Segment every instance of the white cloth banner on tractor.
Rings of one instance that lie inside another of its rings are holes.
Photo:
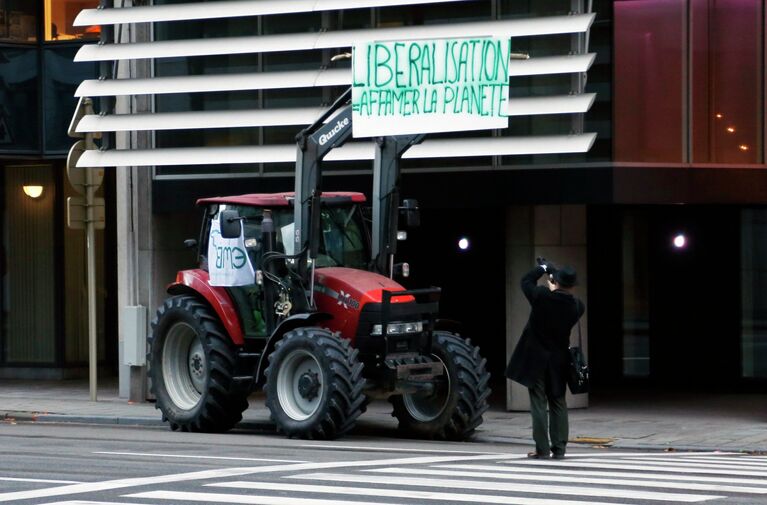
[[[241,231],[240,237],[232,239],[226,239],[221,236],[219,219],[212,219],[211,224],[208,251],[209,282],[211,286],[222,286],[226,287],[250,285],[255,283],[255,271],[249,259],[244,242],[244,231]]]

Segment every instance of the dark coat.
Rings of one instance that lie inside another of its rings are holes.
[[[569,343],[570,331],[585,311],[585,305],[572,295],[562,290],[551,291],[547,286],[537,286],[537,281],[546,271],[539,266],[525,275],[521,282],[522,290],[532,306],[528,322],[507,366],[506,377],[530,388],[542,377],[546,377],[546,390],[548,397],[557,398],[565,395],[569,358]]]

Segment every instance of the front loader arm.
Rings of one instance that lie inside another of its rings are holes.
[[[320,118],[297,135],[297,157],[295,177],[294,238],[295,252],[308,251],[299,258],[297,269],[302,279],[311,282],[307,259],[316,257],[319,244],[321,182],[322,184],[321,161],[334,148],[342,146],[352,135],[352,93],[351,88],[342,94]],[[396,252],[396,236],[399,206],[400,158],[413,145],[420,143],[424,137],[423,133],[377,138],[374,163],[373,214],[373,259],[376,270],[386,275],[391,275],[391,260]]]
[[[391,275],[392,266],[391,261],[396,251],[398,216],[399,209],[400,161],[403,154],[413,145],[420,143],[424,137],[423,133],[407,135],[380,137],[376,139],[376,146],[373,175],[374,176],[373,201],[372,257],[377,271],[384,275]]]
[[[295,228],[294,235],[295,253],[306,250],[309,254],[301,257],[298,262],[298,269],[302,279],[307,279],[307,258],[316,258],[319,241],[318,235],[320,214],[319,209],[321,193],[321,162],[330,150],[343,144],[352,136],[351,88],[341,95],[327,111],[314,123],[303,130],[296,136],[297,146],[297,158],[295,176],[295,191],[294,218]]]

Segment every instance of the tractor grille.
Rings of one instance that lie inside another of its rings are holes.
[[[429,353],[433,322],[438,311],[439,288],[397,292],[384,292],[384,299],[382,303],[369,303],[364,305],[361,310],[356,341],[356,346],[359,350],[363,361],[380,361],[386,356],[391,354],[412,353]],[[374,325],[381,325],[384,329],[388,323],[399,323],[402,322],[424,322],[424,332],[401,335],[371,335]],[[406,294],[415,296],[415,301],[408,303],[390,303],[391,296],[398,296]]]

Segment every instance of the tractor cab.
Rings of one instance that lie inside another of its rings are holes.
[[[311,310],[307,301],[309,287],[303,285],[289,270],[289,265],[295,262],[294,239],[294,193],[251,194],[228,197],[201,198],[197,203],[206,208],[199,244],[198,259],[200,270],[209,271],[211,261],[220,261],[222,253],[210,252],[220,248],[210,248],[211,232],[220,233],[224,239],[236,239],[241,237],[245,254],[254,271],[253,283],[226,288],[237,308],[245,339],[265,339],[283,319],[293,313]],[[360,193],[339,192],[323,194],[319,215],[319,245],[317,257],[313,260],[315,269],[338,267],[365,271],[370,265],[370,236],[363,215],[364,195]],[[275,301],[283,307],[275,311],[275,318],[265,306],[267,294],[263,288],[265,276],[280,279],[279,284],[285,287]],[[265,217],[270,221],[270,230],[265,234],[263,225]],[[283,261],[269,261],[270,257]],[[219,227],[211,226],[218,220]]]
[[[242,229],[249,254],[256,255],[261,249],[262,232],[261,227],[265,211],[270,213],[275,229],[276,249],[289,256],[295,255],[294,246],[294,193],[278,193],[276,194],[253,194],[230,197],[219,197],[200,199],[197,204],[207,206],[207,218],[201,231],[200,252],[200,260],[204,262],[207,251],[211,220],[221,218],[221,211],[228,210],[234,212],[242,224]],[[366,269],[370,256],[370,242],[369,233],[363,219],[364,194],[358,193],[339,193],[323,193],[320,214],[320,252],[316,260],[316,267],[339,266]],[[254,260],[253,265],[260,264]]]

